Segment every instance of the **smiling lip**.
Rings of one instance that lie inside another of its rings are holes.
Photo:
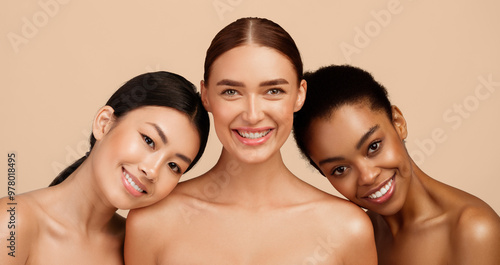
[[[395,176],[393,176],[378,187],[376,190],[370,191],[369,195],[368,195],[364,197],[363,198],[375,203],[383,203],[389,200],[392,196],[394,192],[395,186]]]
[[[242,143],[246,145],[259,145],[265,143],[270,137],[273,132],[273,128],[238,128],[232,130],[238,140]]]
[[[122,169],[122,182],[127,191],[133,196],[135,197],[139,197],[145,194],[147,194],[146,187],[133,175],[129,172],[123,168]]]

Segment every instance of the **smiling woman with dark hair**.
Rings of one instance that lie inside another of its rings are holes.
[[[164,198],[176,185],[181,175],[193,166],[203,153],[207,140],[209,128],[208,114],[203,107],[195,87],[181,76],[166,72],[155,72],[137,76],[126,83],[114,93],[105,106],[100,109],[93,121],[89,152],[65,170],[51,183],[50,187],[15,196],[16,209],[16,250],[15,257],[7,255],[7,248],[0,254],[0,264],[123,264],[123,247],[125,227],[125,219],[116,213],[116,209],[132,209],[150,205]],[[10,236],[7,226],[0,226],[0,238],[3,243]],[[9,213],[3,210],[0,213],[0,223],[8,223]],[[7,206],[8,199],[2,197],[0,203]]]
[[[380,84],[366,71],[352,66],[334,66],[322,67],[315,72],[306,74],[305,78],[309,85],[306,104],[297,114],[294,124],[294,135],[300,149],[314,167],[318,169],[342,195],[354,203],[366,209],[373,222],[379,260],[379,264],[431,265],[436,264],[474,264],[491,265],[500,264],[500,218],[486,203],[472,195],[431,178],[418,167],[409,155],[404,142],[408,134],[406,121],[400,109],[389,102],[386,89]]]

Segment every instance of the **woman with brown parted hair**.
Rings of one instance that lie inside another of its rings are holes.
[[[225,27],[215,36],[206,54],[204,79],[201,83],[202,103],[213,116],[216,133],[223,146],[219,160],[213,168],[199,177],[180,183],[167,198],[152,206],[131,211],[127,223],[125,250],[126,264],[318,264],[376,264],[376,254],[371,224],[368,218],[361,209],[351,203],[323,192],[299,179],[288,170],[283,161],[280,149],[290,135],[294,112],[298,111],[304,103],[307,85],[302,78],[302,63],[300,54],[293,40],[285,30],[270,20],[259,18],[242,18]]]

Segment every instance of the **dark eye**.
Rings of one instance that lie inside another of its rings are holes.
[[[331,175],[340,176],[342,175],[346,172],[347,168],[348,167],[343,166],[339,166],[335,168],[334,168]]]
[[[169,164],[168,162],[168,166],[176,173],[181,173],[181,170],[179,166],[175,163],[174,162],[170,162]]]
[[[272,95],[279,95],[285,92],[284,91],[284,90],[278,88],[274,88],[269,90],[268,89],[267,94]]]
[[[237,91],[233,89],[227,89],[225,90],[221,93],[222,95],[231,96],[237,95]]]
[[[378,150],[379,150],[381,142],[380,144],[380,141],[379,141],[372,143],[368,148],[368,153],[373,153],[377,151]]]
[[[150,147],[154,149],[155,148],[155,144],[153,140],[149,137],[145,135],[142,135],[143,138],[145,143],[150,146]]]

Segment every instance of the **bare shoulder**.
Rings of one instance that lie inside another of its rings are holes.
[[[488,231],[496,231],[496,234],[500,236],[499,232],[500,226],[500,218],[496,212],[486,203],[477,197],[461,190],[453,188],[452,190],[452,194],[448,199],[453,202],[449,203],[448,204],[450,212],[454,218],[453,223],[455,223],[454,229],[458,236],[473,236],[479,238],[487,234]]]
[[[196,208],[204,201],[202,188],[198,188],[198,180],[192,179],[178,184],[166,198],[150,206],[131,210],[127,218],[127,228],[135,223],[142,224],[158,225],[160,224],[165,225],[168,223],[175,223],[183,220],[187,208]]]
[[[180,184],[165,198],[154,204],[147,207],[130,210],[126,222],[126,227],[124,253],[126,264],[155,264],[164,251],[169,242],[175,242],[176,231],[190,220],[190,216],[195,208],[191,206],[195,200],[191,193],[186,191]]]
[[[376,264],[376,251],[373,227],[369,217],[363,210],[356,205],[343,199],[331,195],[320,202],[315,203],[316,210],[320,216],[320,221],[321,227],[326,235],[332,235],[332,240],[336,240],[342,246],[343,260],[345,264]],[[360,256],[359,253],[365,253]],[[334,234],[335,239],[333,239]]]
[[[455,258],[464,264],[469,261],[475,264],[500,264],[500,252],[497,250],[500,249],[500,218],[492,208],[484,202],[474,196],[468,195],[457,210],[457,216],[455,224],[452,229],[451,235],[454,249]]]
[[[455,235],[459,238],[458,239],[470,242],[482,242],[486,243],[495,242],[500,243],[500,218],[492,208],[485,203],[474,203],[472,204],[467,204],[460,210],[455,229]]]
[[[330,194],[314,188],[310,191],[303,192],[303,198],[308,198],[306,205],[311,209],[314,214],[309,218],[314,218],[318,228],[340,235],[345,233],[350,235],[367,232],[373,234],[371,223],[365,212],[358,206],[342,198]]]

